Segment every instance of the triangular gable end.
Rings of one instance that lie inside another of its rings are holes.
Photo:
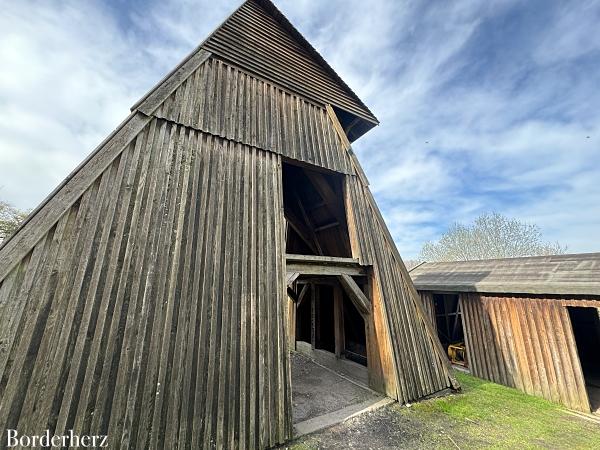
[[[348,138],[352,142],[378,124],[378,120],[364,104],[310,44],[269,0],[247,0],[235,11],[196,49],[172,72],[168,75],[141,100],[133,106],[132,110],[136,109],[152,94],[165,83],[169,82],[183,66],[189,66],[189,62],[204,50],[222,59],[280,85],[284,88],[302,95],[323,105],[331,104]]]

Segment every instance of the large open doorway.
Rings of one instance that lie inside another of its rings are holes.
[[[568,307],[569,315],[577,347],[579,357],[588,393],[591,408],[593,412],[600,413],[600,309],[589,307]]]
[[[291,356],[293,412],[295,424],[324,419],[322,415],[341,410],[357,408],[364,401],[381,400],[380,396],[369,388],[369,337],[368,328],[371,321],[370,268],[359,264],[358,260],[353,259],[346,215],[344,196],[344,175],[315,168],[285,162],[282,169],[283,202],[286,225],[286,272],[287,276],[289,342],[292,352]]]
[[[305,354],[346,373],[360,381],[368,383],[368,375],[366,369],[368,365],[366,324],[364,317],[357,308],[336,277],[330,276],[317,277],[309,276],[302,276],[296,280],[295,286],[299,299],[294,306],[296,308],[295,319],[296,323],[295,348]],[[356,283],[363,291],[365,282],[364,277],[353,277]]]
[[[442,345],[446,351],[451,362],[459,366],[468,367],[468,363],[466,355],[466,349],[462,317],[461,303],[457,294],[439,293],[434,293],[432,297],[436,325],[438,336]]]
[[[293,342],[291,359],[292,381],[293,417],[295,425],[302,428],[311,423],[325,421],[332,417],[339,417],[359,411],[366,406],[381,400],[380,395],[369,388],[367,341],[367,325],[364,311],[359,310],[336,276],[301,275],[296,279],[291,288],[298,299],[288,305],[295,313],[295,335],[291,337]],[[351,277],[357,288],[364,292],[366,276]]]

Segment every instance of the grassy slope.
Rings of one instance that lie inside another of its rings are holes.
[[[413,406],[413,411],[425,421],[449,418],[454,426],[449,434],[456,438],[476,441],[488,448],[600,448],[600,425],[570,415],[560,406],[540,398],[527,395],[516,390],[463,374],[458,372],[457,376],[464,393],[419,403]]]
[[[520,392],[516,390],[460,373],[456,374],[463,389],[463,393],[416,403],[409,408],[397,404],[359,417],[333,428],[311,436],[307,436],[292,445],[292,449],[335,448],[491,448],[514,449],[540,448],[561,449],[589,449],[600,448],[600,425],[568,414],[561,406]]]

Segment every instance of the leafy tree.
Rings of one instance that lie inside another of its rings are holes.
[[[464,225],[456,222],[444,233],[438,242],[426,242],[423,246],[419,258],[424,261],[457,261],[528,256],[536,256],[558,254],[564,254],[567,248],[557,243],[543,242],[540,227],[534,224],[529,224],[494,213],[484,213],[478,217],[472,225]]]
[[[21,223],[27,216],[29,212],[19,210],[8,203],[0,200],[0,244],[13,233],[14,233]]]

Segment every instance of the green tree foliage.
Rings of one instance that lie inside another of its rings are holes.
[[[537,225],[529,224],[494,213],[484,213],[478,217],[472,225],[466,225],[458,223],[453,224],[442,236],[437,242],[427,242],[423,245],[420,256],[421,261],[459,261],[498,258],[560,254],[566,253],[566,248],[557,243],[544,242],[540,229]]]
[[[28,213],[27,211],[22,211],[14,207],[8,203],[0,200],[0,244],[15,231],[23,220],[27,217]]]

